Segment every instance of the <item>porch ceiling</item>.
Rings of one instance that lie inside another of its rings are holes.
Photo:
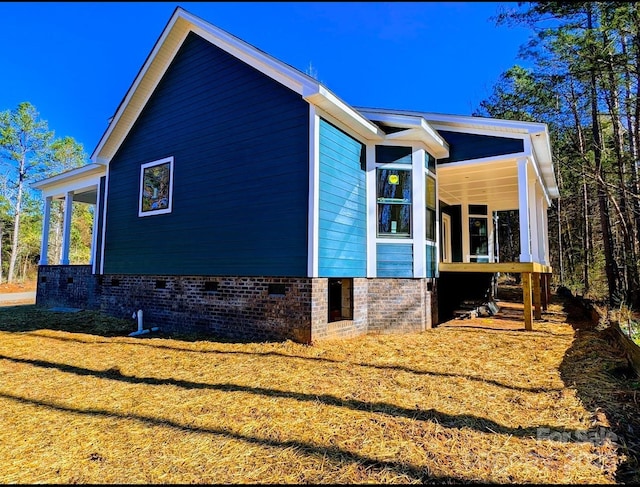
[[[504,161],[457,164],[444,164],[438,167],[438,183],[440,199],[449,204],[488,204],[495,210],[513,210],[518,208],[518,176],[516,159]]]

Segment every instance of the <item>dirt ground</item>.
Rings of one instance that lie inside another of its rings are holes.
[[[0,294],[5,293],[17,293],[24,292],[35,291],[38,283],[34,280],[32,281],[27,281],[20,283],[4,283],[0,284]]]

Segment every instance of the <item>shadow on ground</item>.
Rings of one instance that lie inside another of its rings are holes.
[[[117,336],[123,336],[135,330],[137,325],[131,320],[127,320],[110,317],[95,311],[84,310],[70,311],[53,311],[33,305],[17,305],[0,307],[0,331],[15,332],[26,332],[44,329],[62,331],[74,333],[84,333],[108,337]]]
[[[566,314],[566,321],[575,329],[575,337],[571,346],[566,352],[560,367],[561,377],[566,386],[574,389],[587,410],[591,412],[593,428],[590,436],[597,445],[606,436],[619,445],[619,453],[625,457],[616,472],[616,482],[624,484],[640,484],[640,419],[638,404],[640,397],[640,380],[633,371],[623,349],[616,336],[616,331],[609,327],[603,327],[594,321],[589,311],[575,298],[554,296],[554,301],[561,303]],[[602,427],[608,423],[608,427]]]
[[[45,308],[34,305],[16,305],[0,307],[0,331],[13,332],[26,332],[40,330],[52,330],[73,333],[82,333],[105,337],[127,336],[137,330],[137,320],[112,317],[97,311],[75,309],[71,308],[58,310]],[[136,339],[161,338],[167,338],[189,342],[206,340],[211,342],[230,343],[258,343],[256,340],[233,339],[217,336],[213,334],[191,333],[172,333],[159,331],[137,336]],[[276,340],[263,340],[259,343],[267,343]]]
[[[579,300],[567,297],[554,296],[552,302],[561,305],[567,322],[575,331],[575,337],[570,348],[566,352],[560,367],[561,377],[566,387],[574,389],[587,410],[593,415],[592,428],[594,432],[605,431],[610,439],[619,445],[619,453],[626,457],[616,470],[616,481],[620,483],[640,483],[640,418],[638,407],[640,396],[640,380],[634,373],[617,338],[614,330],[608,327],[602,328],[593,322],[590,312],[584,309]],[[107,316],[95,311],[56,312],[31,305],[0,307],[0,331],[11,332],[26,332],[45,329],[96,335],[107,337],[124,336],[135,330],[134,320],[119,319]],[[521,300],[521,292],[515,287],[508,291],[503,290],[499,298],[514,301]],[[193,336],[164,336],[187,341],[204,338]],[[210,341],[223,341],[207,336]],[[602,436],[596,436],[595,442],[602,440]]]

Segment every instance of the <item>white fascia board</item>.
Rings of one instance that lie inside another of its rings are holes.
[[[547,130],[546,124],[537,122],[528,122],[482,117],[443,114],[420,112],[424,119],[433,124],[438,123],[469,128],[474,126],[479,127],[488,127],[504,131],[514,131],[522,133],[534,133]]]
[[[418,141],[423,143],[428,151],[437,159],[445,158],[449,156],[449,146],[441,137],[432,130],[426,130],[422,127],[418,128],[412,128],[386,135],[385,140],[388,141]]]
[[[477,128],[461,125],[448,125],[444,123],[432,122],[431,126],[437,130],[440,130],[478,135],[497,136],[501,137],[522,139],[525,144],[525,152],[535,158],[536,171],[544,183],[549,198],[554,199],[560,197],[553,167],[549,135],[546,124],[530,122],[515,122],[498,120],[495,129]],[[499,130],[502,128],[509,128],[509,131]]]
[[[107,164],[131,128],[188,34],[193,32],[242,61],[253,67],[302,96],[304,93],[317,92],[319,84],[312,78],[257,49],[249,44],[178,7],[154,47],[110,122],[108,127],[91,156],[93,163]],[[124,124],[121,130],[115,130],[120,124]]]
[[[43,199],[50,197],[54,199],[60,199],[65,197],[69,192],[78,193],[82,193],[88,190],[97,189],[100,183],[100,178],[96,176],[92,177],[88,176],[78,180],[71,182],[57,184],[55,187],[49,187],[45,189],[42,189],[42,195]]]
[[[303,98],[308,102],[328,113],[352,129],[353,131],[366,140],[375,141],[380,141],[384,139],[385,135],[378,127],[354,109],[345,103],[324,87],[319,84],[315,86],[308,86],[303,94]]]
[[[118,134],[118,140],[109,145],[119,146],[124,139],[167,68],[185,37],[186,33],[173,40],[170,54],[167,41],[180,19],[184,15],[184,11],[178,7],[160,36],[116,111],[111,118],[108,126],[93,152],[90,158],[94,163],[108,164],[115,151],[114,149],[103,152],[107,144],[110,140],[116,129],[122,122],[127,124],[123,133]],[[156,66],[162,64],[159,74],[155,72],[155,76],[149,75],[152,66]],[[121,121],[126,111],[132,109],[136,112],[129,116],[126,121]],[[138,89],[143,81],[150,81],[150,86],[145,86],[145,90]],[[135,100],[136,107],[132,107]],[[146,92],[141,95],[141,91]]]
[[[54,176],[31,183],[30,187],[37,190],[41,190],[45,196],[50,195],[54,192],[61,192],[60,188],[66,188],[74,186],[81,187],[88,181],[99,180],[106,172],[104,166],[99,164],[88,164],[88,165],[72,169]]]
[[[527,138],[525,141],[525,152],[530,153],[529,159],[535,174],[535,176],[543,190],[545,199],[548,205],[551,206],[551,201],[553,197],[550,189],[549,188],[549,181],[543,171],[544,168],[551,168],[551,173],[553,174],[552,166],[550,163],[542,164],[535,151],[532,138]],[[555,186],[555,175],[551,181]]]
[[[407,130],[385,135],[385,140],[419,141],[423,143],[432,155],[437,158],[445,158],[449,156],[449,147],[447,143],[437,132],[424,118],[420,116],[381,112],[376,110],[362,109],[360,113],[372,120],[391,125],[397,127],[406,128]]]
[[[304,89],[309,89],[318,85],[317,81],[298,70],[274,58],[236,37],[193,15],[183,11],[182,17],[192,25],[191,30],[218,47],[284,85],[302,96]]]
[[[556,199],[560,196],[553,165],[553,160],[550,148],[549,132],[545,131],[531,134],[531,143],[536,161],[540,163],[540,170],[542,174],[548,194],[551,199]]]

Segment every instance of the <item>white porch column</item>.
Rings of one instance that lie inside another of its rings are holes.
[[[462,262],[469,262],[470,247],[469,216],[468,206],[469,202],[465,197],[461,205],[461,211],[462,233]]]
[[[74,191],[70,191],[66,193],[63,226],[62,246],[61,265],[69,265],[70,236]]]
[[[527,158],[521,158],[517,160],[518,170],[518,187],[519,209],[520,239],[520,262],[532,262],[531,247],[531,237],[529,221],[529,203],[528,162]]]
[[[413,254],[414,262],[413,277],[419,278],[426,277],[426,204],[425,198],[426,196],[425,155],[423,149],[417,149],[414,147],[412,154],[412,202]]]
[[[542,263],[546,265],[550,265],[549,246],[548,223],[548,205],[546,200],[543,196],[542,201],[542,213],[541,217],[542,221],[542,231],[541,231],[543,242]]]
[[[538,244],[537,261],[541,263],[545,263],[546,245],[546,234],[543,220],[546,213],[546,208],[544,204],[544,196],[542,191],[537,195],[536,202],[536,216],[537,238]]]
[[[91,265],[93,270],[93,266],[95,259],[95,252],[97,240],[97,232],[98,210],[98,205],[97,203],[93,205],[93,214],[92,231],[91,246],[89,260],[89,265]]]
[[[540,248],[539,244],[540,234],[540,229],[538,226],[538,217],[541,209],[538,206],[539,199],[538,194],[538,185],[535,179],[529,179],[529,209],[531,240],[531,251],[532,261],[536,262],[540,262]]]
[[[89,263],[92,267],[92,273],[96,273],[95,263],[96,261],[96,254],[98,251],[97,245],[98,239],[98,230],[99,212],[101,199],[102,197],[100,189],[100,184],[98,183],[96,190],[96,202],[93,206],[94,209],[93,214],[92,237],[90,255],[90,259]]]
[[[42,229],[41,245],[40,254],[40,258],[39,265],[48,265],[48,245],[49,241],[50,221],[50,217],[52,198],[51,196],[46,196],[44,204],[44,211]]]

